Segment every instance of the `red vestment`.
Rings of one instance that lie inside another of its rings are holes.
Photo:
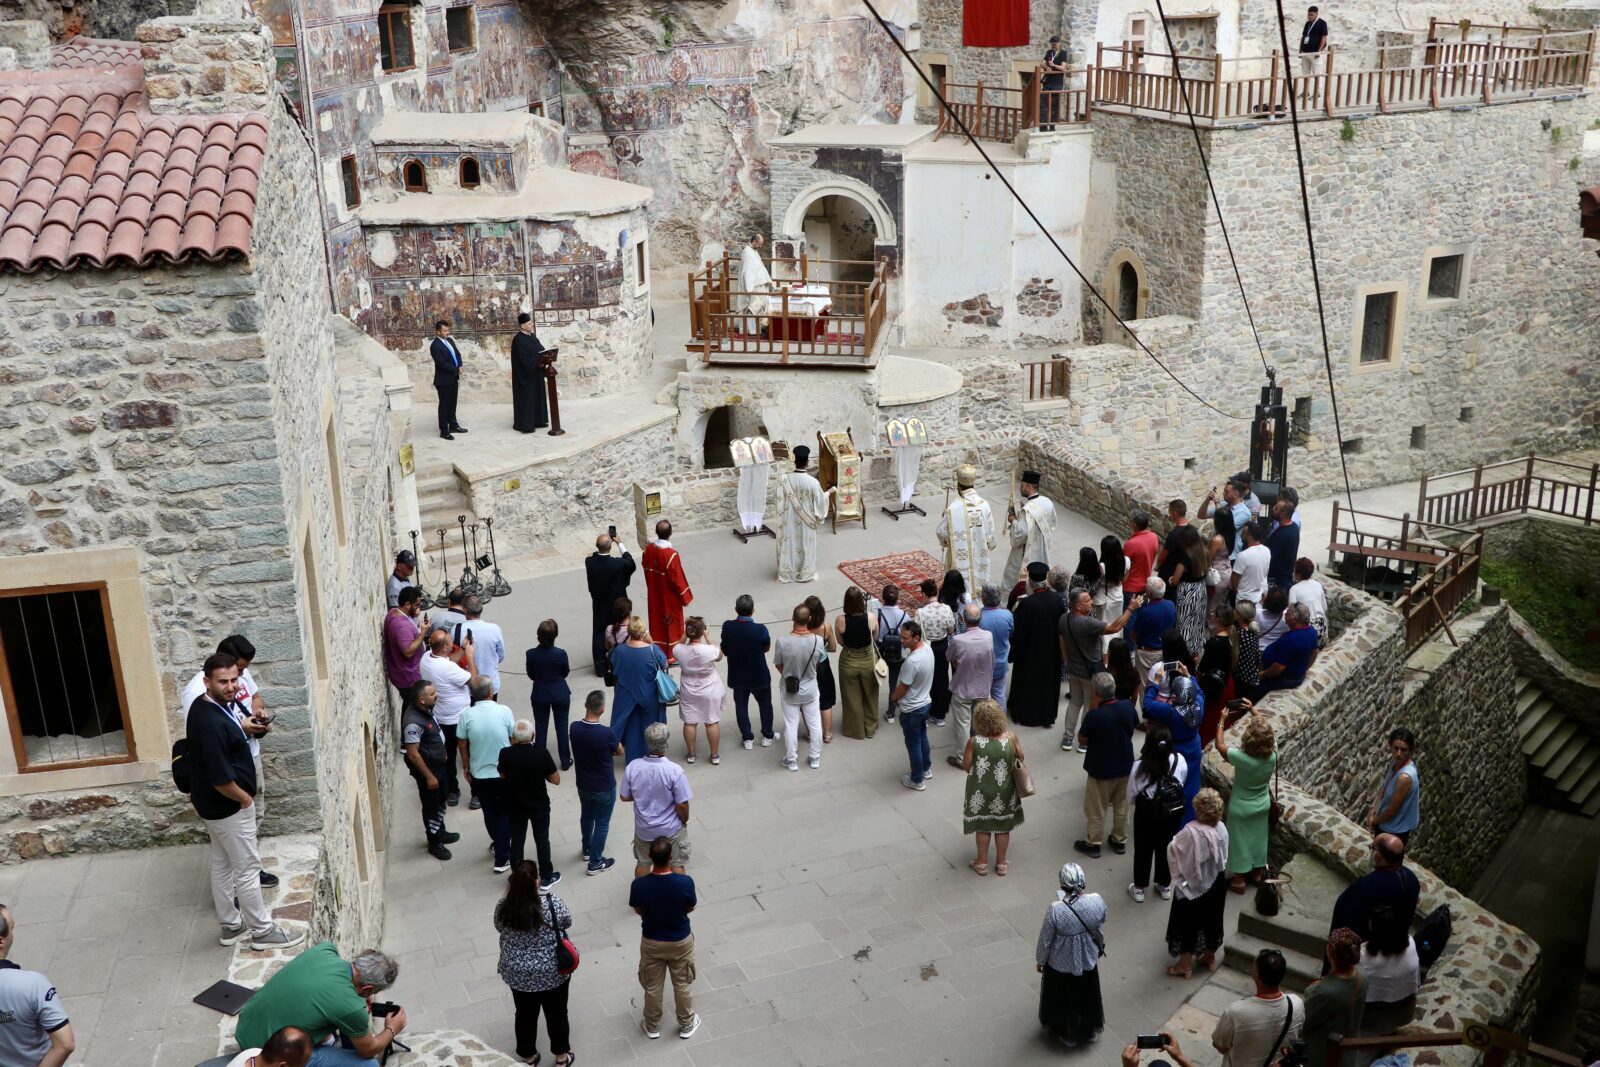
[[[684,607],[693,601],[693,595],[685,576],[679,555],[675,549],[651,542],[642,553],[642,565],[647,589],[650,632],[655,644],[671,659],[673,646],[681,641],[684,635]]]

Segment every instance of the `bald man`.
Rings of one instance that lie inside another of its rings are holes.
[[[1355,881],[1340,894],[1334,906],[1330,929],[1349,928],[1366,940],[1373,921],[1403,923],[1408,929],[1415,916],[1420,894],[1420,884],[1415,874],[1405,866],[1406,845],[1399,837],[1386,833],[1377,835],[1372,846],[1373,870]]]
[[[592,637],[591,652],[594,673],[602,678],[606,673],[606,656],[604,644],[604,631],[611,622],[611,614],[616,600],[628,597],[628,586],[636,567],[635,560],[609,529],[596,537],[595,552],[584,561],[592,613]]]
[[[37,1065],[41,1067],[62,1067],[76,1048],[71,1025],[57,990],[45,976],[37,972],[23,970],[9,959],[15,938],[16,922],[10,909],[0,904],[0,1021],[0,1064]]]
[[[471,699],[468,687],[475,670],[472,638],[470,633],[463,633],[462,659],[459,664],[451,659],[453,644],[450,633],[438,628],[429,636],[429,655],[424,656],[419,666],[421,678],[433,684],[437,695],[433,716],[444,734],[446,747],[446,803],[451,806],[459,804],[459,782],[457,766],[457,726]]]

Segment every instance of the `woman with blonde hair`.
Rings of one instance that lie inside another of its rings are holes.
[[[1234,768],[1234,782],[1228,804],[1227,825],[1231,846],[1227,869],[1231,877],[1229,888],[1238,894],[1245,891],[1247,874],[1251,881],[1259,881],[1267,860],[1269,828],[1270,788],[1277,761],[1274,733],[1271,725],[1263,715],[1256,713],[1248,700],[1241,700],[1242,709],[1248,714],[1240,747],[1229,749],[1224,736],[1231,720],[1226,720],[1219,726],[1215,744],[1219,756]]]
[[[666,656],[654,642],[642,618],[634,615],[627,620],[626,640],[612,649],[611,659],[616,681],[611,723],[612,730],[622,742],[627,760],[631,761],[649,755],[644,735],[645,727],[652,723],[665,723],[666,715],[656,684],[656,675],[667,666]]]
[[[1217,970],[1217,955],[1222,947],[1230,839],[1227,826],[1221,824],[1224,806],[1220,793],[1210,787],[1201,789],[1193,800],[1195,818],[1176,834],[1166,849],[1172,878],[1173,897],[1166,934],[1169,953],[1179,961],[1165,969],[1170,976],[1189,979],[1196,959],[1211,972]]]
[[[968,866],[980,876],[989,874],[988,857],[991,838],[995,841],[996,875],[1005,876],[1008,872],[1007,854],[1010,832],[1025,819],[1016,787],[1016,766],[1024,759],[1018,738],[1008,730],[1005,715],[1000,705],[992,699],[982,699],[974,707],[971,735],[962,754],[962,767],[967,773],[963,810],[963,833],[976,834],[977,856]]]
[[[702,617],[694,616],[685,621],[684,641],[674,646],[673,655],[681,670],[679,710],[687,752],[686,763],[695,763],[697,756],[696,725],[705,724],[710,749],[711,765],[720,765],[720,714],[727,689],[715,666],[723,657],[721,647],[710,643],[707,625]]]

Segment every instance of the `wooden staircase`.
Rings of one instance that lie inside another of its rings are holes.
[[[1528,760],[1535,790],[1551,806],[1579,812],[1588,818],[1600,813],[1600,747],[1585,727],[1568,717],[1543,690],[1528,677],[1519,675],[1514,680],[1520,751]]]

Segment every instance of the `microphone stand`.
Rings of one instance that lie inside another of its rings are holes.
[[[435,604],[447,604],[451,588],[449,577],[448,556],[446,540],[446,528],[439,528],[438,532],[441,546],[441,562],[444,575],[441,591],[434,601]]]
[[[412,552],[416,562],[416,571],[414,584],[421,595],[420,603],[421,609],[425,611],[431,608],[434,603],[433,599],[427,594],[423,586],[421,571],[422,571],[422,554],[418,549],[418,531],[412,529],[409,533],[412,546]]]
[[[493,577],[486,588],[490,595],[497,597],[502,597],[510,594],[511,588],[509,581],[504,578],[498,566],[497,556],[492,531],[492,518],[485,518],[484,523],[489,541],[490,552],[493,568]]]
[[[468,554],[465,515],[458,515],[458,523],[460,527],[461,544],[464,556],[464,567],[457,587],[470,595],[479,592],[479,583],[472,566],[472,559]]]

